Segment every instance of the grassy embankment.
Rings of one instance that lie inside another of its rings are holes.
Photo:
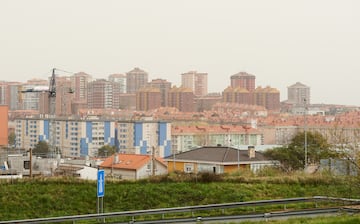
[[[134,182],[116,181],[107,181],[104,200],[105,204],[105,212],[125,211],[147,209],[186,206],[220,203],[298,197],[304,197],[320,195],[324,196],[360,198],[360,189],[356,187],[346,179],[323,176],[311,176],[251,177],[238,177],[232,176],[224,178],[210,176],[190,177],[179,176],[172,174],[168,176]],[[88,181],[82,181],[72,178],[37,178],[35,179],[23,179],[0,182],[0,220],[10,220],[74,215],[96,213],[96,182]]]

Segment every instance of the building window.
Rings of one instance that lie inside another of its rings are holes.
[[[194,164],[190,163],[185,163],[184,166],[184,172],[187,173],[193,173],[194,171]]]

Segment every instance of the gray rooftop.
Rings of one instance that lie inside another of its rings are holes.
[[[268,161],[268,159],[264,157],[264,155],[260,152],[255,151],[255,158],[249,158],[248,154],[248,150],[239,150],[235,148],[231,147],[219,146],[205,146],[181,153],[175,155],[176,160],[190,160],[203,161],[212,162],[229,163],[238,162],[238,154],[239,156],[239,161],[242,162],[266,161]],[[172,155],[165,158],[165,160],[169,160],[173,159],[173,155]]]

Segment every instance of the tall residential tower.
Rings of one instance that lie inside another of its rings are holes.
[[[127,73],[126,74],[126,85],[127,93],[133,94],[137,92],[140,88],[145,86],[147,84],[148,80],[148,73],[141,69],[137,67]]]
[[[310,87],[307,86],[299,82],[296,82],[296,83],[288,87],[288,102],[295,105],[304,105],[304,102],[306,102],[306,104],[310,104]]]
[[[195,71],[190,71],[190,72],[182,74],[182,87],[187,88],[193,91],[193,92],[196,97],[203,96],[207,95],[208,91],[208,80],[207,78],[208,74],[206,73],[198,73]]]

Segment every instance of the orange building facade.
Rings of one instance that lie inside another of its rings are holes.
[[[0,146],[4,146],[8,145],[8,106],[4,105],[0,105]]]

